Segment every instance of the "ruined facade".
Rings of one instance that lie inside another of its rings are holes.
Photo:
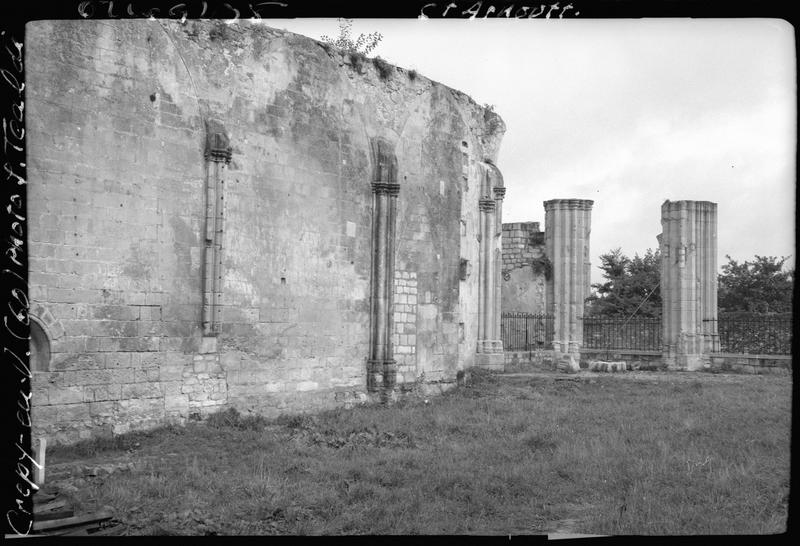
[[[541,233],[536,222],[504,225],[503,257],[504,277],[502,305],[504,312],[544,313],[553,316],[553,360],[561,370],[578,370],[583,337],[585,301],[590,293],[590,241],[592,200],[558,199],[545,202],[545,232]],[[719,352],[718,317],[717,204],[709,201],[666,201],[661,206],[662,233],[658,237],[661,259],[662,333],[661,356],[655,351],[640,351],[637,357],[658,358],[670,369],[692,371],[716,366],[727,357]],[[511,338],[517,337],[521,322],[514,322],[514,316],[505,323]],[[537,264],[550,275],[543,281],[544,273],[513,276],[513,271],[534,271]],[[735,366],[752,366],[740,358],[735,358]],[[543,284],[545,288],[543,295],[536,289]]]
[[[100,21],[31,22],[27,25],[28,214],[29,220],[34,432],[62,441],[185,420],[227,407],[271,415],[391,397],[414,383],[429,389],[446,389],[466,367],[502,362],[500,315],[502,176],[495,165],[504,127],[502,120],[461,93],[410,72],[332,50],[308,38],[246,22]]]
[[[501,307],[504,312],[522,312],[534,314],[543,314],[547,312],[545,301],[546,280],[552,273],[551,265],[545,253],[545,245],[544,232],[541,231],[539,222],[503,223],[502,250],[502,260],[503,274]]]

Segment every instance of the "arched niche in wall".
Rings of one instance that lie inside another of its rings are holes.
[[[43,326],[35,319],[31,316],[30,324],[29,367],[32,372],[39,371],[41,372],[50,370],[51,351],[50,344],[50,340]]]

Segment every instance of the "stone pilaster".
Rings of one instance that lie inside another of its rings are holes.
[[[665,364],[672,369],[697,370],[709,363],[709,353],[720,350],[717,331],[717,204],[706,201],[667,201],[663,203],[661,210],[662,234],[658,237],[662,259],[661,270],[661,284],[663,323],[663,356]]]
[[[367,388],[373,392],[388,392],[394,388],[396,381],[396,363],[393,358],[392,341],[392,312],[395,236],[396,203],[400,187],[396,180],[397,165],[393,145],[380,137],[371,140],[371,148],[373,164],[373,179],[372,183],[373,201],[372,260],[371,287],[370,343],[367,374]]]
[[[497,167],[488,162],[480,162],[481,184],[481,197],[478,202],[480,214],[479,308],[476,366],[494,369],[503,369],[503,349],[500,337],[500,300],[502,259],[501,250],[502,246],[502,203],[505,192],[502,176]]]
[[[546,283],[547,288],[546,301],[548,312],[554,316],[554,333],[553,348],[558,361],[567,368],[576,371],[579,366],[579,351],[583,338],[583,319],[585,300],[590,294],[590,263],[589,259],[592,201],[576,199],[557,199],[544,202],[545,214],[545,241],[546,253],[552,265],[551,279]]]
[[[502,249],[502,209],[506,188],[501,185],[493,187],[496,205],[495,218],[495,232],[493,238],[494,249],[493,250],[493,262],[495,267],[494,276],[494,312],[493,314],[494,338],[501,338],[502,296],[502,289],[503,281],[502,274],[503,270]],[[502,343],[502,339],[500,339],[500,351],[503,350]],[[502,185],[502,177],[500,177],[500,182]]]
[[[224,172],[232,157],[232,151],[227,134],[221,124],[212,120],[206,120],[206,143],[205,150],[206,172],[206,209],[204,247],[202,327],[203,337],[213,337],[219,333],[222,301],[223,251],[222,243],[223,237]],[[202,342],[205,348],[215,346],[215,339]]]

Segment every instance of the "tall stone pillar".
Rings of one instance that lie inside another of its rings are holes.
[[[371,278],[370,353],[368,358],[367,385],[369,391],[386,393],[394,388],[396,380],[396,363],[393,357],[391,336],[392,328],[392,305],[395,244],[395,230],[396,202],[400,187],[396,180],[397,164],[393,146],[387,141],[381,138],[374,138],[371,142],[373,169],[372,189],[373,193],[372,265]]]
[[[504,365],[503,346],[500,337],[500,301],[502,257],[501,250],[502,246],[502,202],[505,192],[502,176],[498,168],[489,162],[480,162],[481,188],[479,203],[480,216],[479,293],[478,337],[476,351],[476,366],[492,369],[502,369]]]
[[[709,353],[719,351],[719,340],[717,332],[717,204],[706,201],[667,201],[663,203],[661,210],[662,234],[658,236],[662,261],[661,266],[662,326],[663,330],[662,347],[664,363],[671,369],[697,370],[709,363]]]
[[[546,303],[548,310],[554,317],[554,334],[553,347],[556,359],[559,365],[575,372],[579,368],[580,350],[583,338],[583,319],[585,300],[590,294],[590,261],[589,257],[592,201],[576,199],[556,199],[544,202],[545,212],[545,238],[546,254],[552,265],[551,279],[547,282]]]

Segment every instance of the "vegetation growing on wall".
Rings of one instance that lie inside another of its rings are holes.
[[[352,19],[339,18],[339,35],[335,38],[325,35],[320,37],[323,47],[327,50],[333,48],[343,51],[348,57],[349,65],[362,75],[365,63],[369,59],[368,55],[377,47],[383,37],[379,31],[366,34],[361,33],[356,39],[351,38],[352,28]],[[380,56],[370,59],[381,80],[388,80],[395,72],[395,67]],[[414,82],[419,74],[413,69],[407,71],[409,79]]]
[[[372,59],[373,64],[377,70],[379,75],[382,80],[386,80],[391,76],[394,71],[394,67],[390,64],[378,56]]]
[[[319,38],[326,49],[332,47],[342,51],[347,55],[351,65],[359,74],[363,73],[363,67],[368,58],[368,54],[374,50],[382,39],[382,34],[378,32],[366,34],[361,33],[355,40],[351,37],[352,19],[339,18],[339,35],[335,38],[324,35]],[[381,79],[386,81],[395,71],[393,66],[379,56],[375,56],[371,61]],[[416,77],[416,73],[413,74],[412,80]]]
[[[354,40],[351,37],[353,19],[339,18],[339,34],[336,38],[332,38],[326,35],[321,36],[321,41],[327,45],[332,46],[348,53],[359,53],[365,56],[375,49],[382,39],[382,34],[378,32],[374,32],[366,35],[362,33]]]
[[[543,255],[543,256],[537,258],[533,258],[531,261],[532,270],[535,275],[544,275],[546,280],[550,280],[552,276],[552,264],[548,257]]]
[[[230,37],[230,33],[229,28],[227,24],[219,20],[209,32],[209,39],[213,41],[218,40],[225,40]]]

